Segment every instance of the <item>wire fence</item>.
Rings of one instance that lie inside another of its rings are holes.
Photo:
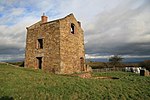
[[[118,71],[124,71],[126,69],[122,68],[102,68],[100,69],[92,69],[94,73],[95,72],[105,72]]]

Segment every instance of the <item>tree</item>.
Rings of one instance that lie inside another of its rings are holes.
[[[145,68],[150,71],[150,60],[145,60],[145,61],[140,63],[139,66]]]
[[[112,67],[116,67],[116,66],[121,64],[121,62],[123,59],[123,58],[117,55],[115,55],[109,58],[109,62],[114,66]]]

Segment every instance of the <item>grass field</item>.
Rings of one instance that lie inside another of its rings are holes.
[[[98,73],[93,73],[93,76],[110,76],[116,77],[120,78],[115,80],[109,79],[84,79],[77,77],[73,77],[57,75],[50,73],[43,72],[42,70],[34,70],[30,69],[13,67],[8,65],[2,64],[0,64],[0,100],[5,99],[9,99],[9,98],[17,100],[150,100],[150,77],[138,76],[140,75],[126,72],[120,72]]]

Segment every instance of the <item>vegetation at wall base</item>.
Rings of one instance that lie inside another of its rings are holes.
[[[24,61],[20,62],[8,62],[8,64],[10,64],[15,65],[20,67],[24,67]]]
[[[41,70],[36,70],[19,67],[13,67],[9,65],[4,64],[0,64],[0,100],[4,98],[10,98],[16,100],[117,100],[115,99],[124,100],[150,100],[150,77],[140,76],[137,74],[132,73],[128,72],[117,72],[97,73],[93,73],[93,76],[108,76],[116,77],[120,78],[116,80],[110,79],[85,79],[77,77],[72,77],[60,75],[56,75],[51,73],[44,72]]]

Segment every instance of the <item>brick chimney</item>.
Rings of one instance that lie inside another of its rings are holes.
[[[44,15],[46,14],[44,12],[42,17],[41,15],[41,19],[42,23],[48,22],[47,21],[48,17]]]

